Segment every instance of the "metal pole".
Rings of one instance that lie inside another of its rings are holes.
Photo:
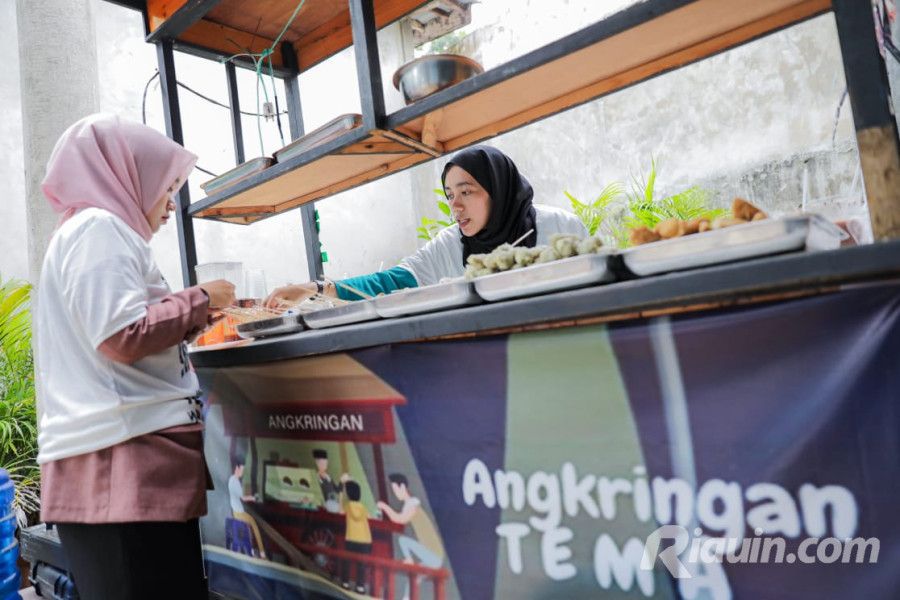
[[[236,166],[245,162],[245,158],[239,96],[237,83],[236,68],[233,62],[229,61],[225,63],[227,81],[229,96],[230,112],[233,135],[233,141]]]
[[[372,0],[350,0],[350,14],[356,60],[363,121],[362,126],[368,131],[380,128],[385,118],[385,106],[377,41],[377,32],[373,4]]]
[[[174,62],[173,46],[171,40],[164,40],[157,43],[157,50],[165,123],[168,136],[177,143],[184,144]],[[178,199],[179,207],[175,214],[178,234],[184,288],[196,285],[196,275],[194,269],[197,263],[193,221],[187,211],[190,205],[190,194],[187,184],[181,188]]]
[[[877,43],[871,2],[857,0],[833,0],[833,6],[843,58],[843,63],[853,114],[860,159],[874,238],[877,242],[900,238],[900,140],[891,104],[887,73]]]
[[[286,100],[291,139],[296,140],[304,135],[304,130],[302,116],[302,110],[297,69],[297,59],[293,46],[288,42],[282,42],[281,47],[282,56],[284,65],[294,71],[293,75],[285,80]],[[316,211],[314,202],[308,202],[300,207],[301,223],[305,247],[308,275],[310,280],[321,280],[325,277],[321,253],[319,234],[315,216]]]

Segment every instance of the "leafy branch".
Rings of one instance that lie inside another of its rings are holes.
[[[453,224],[453,221],[449,204],[443,200],[437,200],[438,209],[450,220],[437,220],[422,216],[422,226],[417,228],[417,238],[430,241],[436,236],[439,231]],[[432,190],[442,198],[446,198],[442,189],[436,188]]]
[[[39,506],[39,493],[40,471],[36,463],[37,451],[37,411],[36,413],[30,301],[31,284],[16,280],[0,283],[0,466],[8,471],[15,486],[14,508],[21,527],[36,519]]]

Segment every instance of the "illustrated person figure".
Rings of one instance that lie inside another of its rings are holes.
[[[349,286],[373,296],[399,289],[437,284],[444,278],[462,277],[469,254],[488,253],[504,243],[512,243],[531,231],[519,245],[529,247],[548,244],[552,234],[573,234],[586,238],[589,232],[575,215],[561,209],[533,204],[533,188],[509,157],[498,149],[488,146],[475,146],[459,152],[446,163],[442,175],[442,185],[455,223],[439,232],[436,237],[411,256],[403,259],[398,266],[388,270],[343,280]],[[265,303],[271,307],[298,302],[319,293],[349,300],[359,300],[360,296],[342,287],[322,282],[309,282],[278,287],[269,296]]]
[[[328,455],[326,450],[322,449],[313,449],[313,455],[317,469],[317,479],[322,492],[323,502],[324,507],[328,512],[335,513],[340,513],[343,500],[343,482],[349,477],[346,473],[341,477],[341,482],[334,482],[327,472],[328,464]]]
[[[207,599],[198,519],[208,511],[206,490],[212,488],[203,453],[202,405],[198,381],[189,360],[186,344],[211,324],[214,312],[235,303],[234,286],[222,279],[172,293],[154,261],[149,242],[177,207],[176,197],[198,157],[154,129],[104,113],[85,117],[69,127],[56,142],[41,187],[53,210],[63,214],[46,250],[36,296],[34,331],[39,453],[36,461],[41,465],[41,519],[55,524],[82,600],[145,600],[173,597],[172,582],[177,581],[179,599]]]
[[[409,492],[407,476],[396,472],[388,477],[393,495],[403,503],[399,512],[395,511],[390,505],[382,501],[377,502],[377,506],[392,522],[406,525],[410,525],[415,537],[399,536],[397,540],[404,562],[411,564],[417,563],[435,569],[441,568],[445,554],[443,544],[434,523],[421,507],[421,501]],[[408,590],[404,595],[404,599],[408,598]]]
[[[232,474],[228,482],[228,489],[230,504],[232,511],[233,518],[238,520],[247,524],[255,539],[259,553],[259,557],[265,559],[266,557],[265,549],[260,531],[258,525],[252,515],[246,512],[244,502],[256,501],[256,497],[252,495],[245,495],[244,493],[242,480],[245,467],[245,461],[239,458],[234,461]]]
[[[368,519],[369,515],[367,510],[361,501],[361,489],[358,483],[352,480],[348,480],[344,483],[347,497],[345,545],[346,551],[369,555],[372,549],[372,537]],[[361,594],[366,592],[365,583],[365,563],[358,561],[356,565],[356,591]],[[343,570],[343,587],[350,589],[349,577],[350,561],[344,561]]]

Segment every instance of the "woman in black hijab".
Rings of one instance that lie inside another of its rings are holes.
[[[463,277],[467,257],[472,254],[488,253],[504,243],[511,243],[528,234],[518,245],[530,247],[548,243],[552,234],[567,233],[588,237],[588,231],[576,216],[561,209],[533,203],[533,189],[527,179],[520,174],[514,162],[500,150],[489,146],[475,146],[458,152],[445,166],[441,177],[444,191],[455,223],[441,231],[423,247],[391,269],[343,280],[345,284],[372,296],[398,289],[437,284],[442,280]],[[362,298],[345,288],[322,282],[309,282],[304,284],[284,286],[275,290],[266,301],[269,306],[298,302],[319,292],[354,301]]]
[[[534,247],[537,241],[536,212],[533,202],[533,188],[526,178],[521,175],[512,160],[498,149],[488,146],[476,146],[457,153],[445,166],[442,175],[442,184],[449,200],[453,203],[453,192],[448,190],[447,181],[448,172],[455,166],[470,174],[490,197],[489,216],[484,228],[469,234],[460,231],[460,237],[463,247],[463,267],[470,254],[488,253],[503,243],[512,243],[528,233],[527,237],[518,244],[522,246]]]

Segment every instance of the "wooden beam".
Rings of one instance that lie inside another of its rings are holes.
[[[425,144],[418,140],[418,135],[411,131],[400,128],[394,130],[376,129],[370,132],[374,135],[379,135],[396,141],[409,148],[417,150],[436,158],[443,154],[442,144],[438,149]]]
[[[182,7],[187,3],[187,0],[146,0],[146,7],[149,25],[151,32],[156,30],[159,26],[173,15]]]
[[[884,241],[900,238],[900,156],[898,152],[896,127],[885,125],[856,131],[857,143],[873,235],[875,241]]]
[[[429,147],[436,148],[438,143],[439,131],[443,116],[443,109],[439,109],[426,115],[424,120],[421,140],[423,144]]]

